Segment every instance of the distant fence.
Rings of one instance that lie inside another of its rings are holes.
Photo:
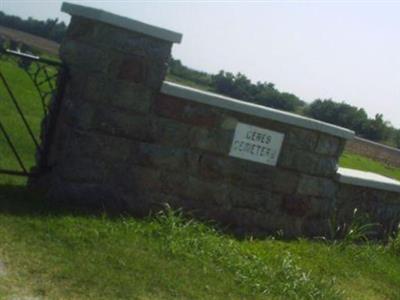
[[[359,154],[364,156],[375,160],[380,161],[391,166],[400,167],[400,149],[398,149],[378,143],[367,140],[356,136],[353,140],[348,140],[346,144],[345,150],[352,153]]]

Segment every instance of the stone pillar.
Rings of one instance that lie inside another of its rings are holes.
[[[51,200],[121,210],[141,211],[140,202],[131,207],[134,202],[129,200],[135,193],[134,184],[137,173],[130,162],[136,145],[131,138],[143,140],[149,137],[141,135],[136,122],[142,122],[139,127],[148,127],[146,116],[152,105],[154,97],[158,94],[165,76],[170,55],[172,44],[181,40],[180,34],[99,10],[73,4],[63,3],[62,10],[72,16],[66,36],[60,47],[60,57],[67,67],[69,74],[64,95],[60,102],[60,112],[56,122],[56,130],[51,148],[49,159],[50,169],[44,180]]]

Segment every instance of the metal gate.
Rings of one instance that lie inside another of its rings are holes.
[[[31,177],[39,175],[47,169],[48,156],[59,106],[59,102],[63,94],[66,71],[62,64],[57,61],[11,50],[0,49],[0,174]]]

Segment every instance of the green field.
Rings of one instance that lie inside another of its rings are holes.
[[[22,179],[0,175],[0,299],[400,299],[400,237],[386,244],[374,243],[355,243],[350,239],[346,241],[307,240],[301,239],[289,241],[280,240],[278,236],[260,240],[249,238],[239,240],[229,235],[220,233],[211,226],[183,219],[178,213],[169,212],[140,221],[130,217],[113,217],[78,214],[49,207],[41,196],[27,190]],[[0,63],[1,70],[8,73],[29,120],[37,133],[41,117],[41,107],[28,87],[28,79],[21,77],[18,70],[10,63]],[[0,85],[0,118],[12,131],[13,136],[28,166],[33,164],[33,146],[29,141],[23,128]],[[341,161],[342,166],[375,171],[398,178],[400,170],[391,169],[376,162],[345,153]],[[0,136],[0,164],[4,167],[17,167]]]
[[[341,158],[339,163],[342,167],[355,169],[360,170],[377,173],[382,175],[396,179],[400,181],[400,169],[392,167],[362,156],[350,153],[344,153]]]
[[[24,114],[35,132],[39,131],[40,118],[42,117],[41,108],[35,100],[39,100],[36,96],[36,91],[31,88],[30,79],[24,72],[15,67],[14,63],[8,62],[1,62],[1,70],[20,104]],[[1,99],[0,103],[1,121],[16,147],[19,151],[22,158],[30,166],[33,162],[33,157],[29,154],[34,152],[34,145],[29,138],[28,134],[24,127],[20,118],[17,114],[17,110],[6,90],[4,84],[0,80],[0,93]],[[18,166],[15,159],[9,159],[12,155],[9,147],[5,144],[5,140],[2,135],[0,142],[1,149],[0,164],[0,168],[14,169]]]
[[[40,127],[44,114],[44,109],[40,98],[31,79],[24,69],[17,67],[15,59],[8,59],[10,60],[0,62],[0,69],[6,82],[9,86],[12,93],[17,101],[18,105],[31,129],[37,142],[40,143],[39,132]],[[35,158],[35,144],[23,122],[21,117],[18,113],[17,107],[13,102],[11,97],[1,77],[0,79],[0,121],[15,147],[27,171],[34,166]],[[2,132],[0,130],[0,169],[23,171],[7,142]],[[21,183],[24,179],[10,178],[0,178],[0,183],[7,181],[17,182]],[[36,65],[31,65],[29,70],[34,73],[37,69]],[[44,81],[43,73],[39,73],[38,82]],[[49,74],[54,74],[55,70],[53,67],[48,69]],[[49,91],[48,86],[45,86],[43,91]]]
[[[36,197],[17,186],[2,186],[0,192],[0,259],[5,270],[0,270],[0,299],[83,299],[400,299],[400,242],[384,245],[372,243],[360,244],[306,240],[283,241],[271,238],[262,240],[245,239],[241,240],[217,232],[210,226],[186,221],[177,215],[170,213],[143,220],[126,217],[111,218],[106,216],[91,216],[51,210],[45,205],[40,197]]]

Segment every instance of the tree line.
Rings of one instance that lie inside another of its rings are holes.
[[[214,91],[221,94],[253,103],[303,115],[340,126],[354,130],[360,136],[374,141],[381,142],[400,148],[400,130],[393,127],[389,122],[385,120],[382,114],[376,114],[373,118],[369,118],[365,110],[348,104],[344,102],[338,102],[331,99],[317,99],[308,104],[293,94],[279,91],[271,82],[253,82],[243,74],[239,73],[235,74],[221,70],[218,74],[211,74],[191,69],[185,66],[178,60],[171,58],[169,65],[169,75],[186,83],[193,84],[199,87]],[[64,22],[61,22],[57,19],[49,19],[42,21],[30,18],[24,20],[19,17],[8,15],[0,11],[0,25],[30,33],[53,41],[60,42],[65,34],[67,27]]]
[[[195,83],[197,85],[224,95],[236,98],[245,101],[278,109],[303,115],[326,122],[354,130],[356,134],[367,139],[383,143],[400,148],[400,130],[393,127],[389,122],[385,120],[382,114],[376,114],[373,118],[369,118],[365,110],[348,104],[344,102],[338,102],[331,99],[317,99],[310,103],[306,103],[294,94],[279,91],[273,83],[265,82],[258,82],[254,83],[242,73],[234,74],[230,72],[221,71],[216,74],[210,74],[203,72],[196,71],[185,66],[178,60],[172,59],[170,65],[170,74],[176,77],[185,79]]]

